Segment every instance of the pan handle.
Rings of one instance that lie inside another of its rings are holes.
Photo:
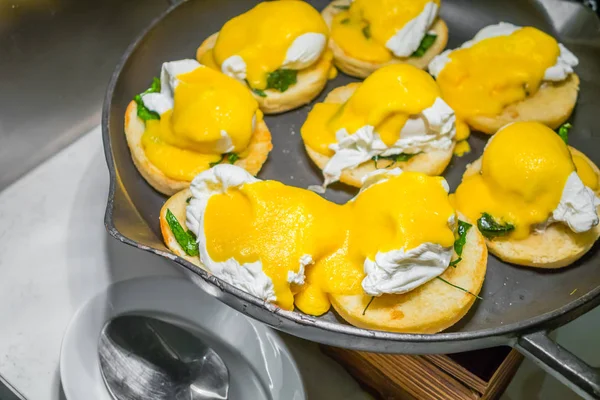
[[[542,331],[529,334],[519,337],[515,344],[515,348],[547,372],[555,377],[582,397],[588,399],[600,399],[600,368],[594,368],[586,363],[550,338],[547,331]]]

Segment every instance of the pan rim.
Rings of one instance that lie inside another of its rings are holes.
[[[363,339],[391,342],[418,343],[422,344],[445,343],[496,338],[505,338],[505,344],[513,344],[518,336],[537,331],[552,330],[571,321],[600,304],[600,285],[573,301],[554,310],[528,319],[490,328],[470,331],[446,332],[426,334],[400,333],[359,328],[351,325],[327,321],[295,311],[285,311],[270,303],[261,300],[236,287],[222,281],[213,275],[184,259],[169,252],[141,244],[125,236],[115,227],[113,219],[114,203],[117,181],[117,174],[110,136],[109,127],[113,95],[122,70],[132,55],[152,30],[171,13],[186,2],[185,1],[171,6],[153,20],[134,40],[127,48],[113,71],[105,94],[102,112],[102,139],[110,180],[104,223],[108,233],[114,238],[123,243],[173,261],[222,291],[241,300],[294,324]],[[123,188],[125,196],[127,191]],[[245,314],[242,309],[237,309]]]

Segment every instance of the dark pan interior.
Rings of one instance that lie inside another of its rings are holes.
[[[257,1],[241,0],[191,0],[174,9],[143,38],[125,62],[115,85],[107,123],[116,171],[126,195],[138,211],[138,217],[146,223],[124,229],[115,220],[115,226],[123,235],[145,246],[162,249],[158,220],[159,211],[166,198],[154,191],[142,178],[133,165],[123,132],[123,115],[126,107],[135,94],[145,90],[153,77],[158,75],[163,61],[195,57],[196,48],[204,38],[216,31],[230,18],[254,6]],[[578,104],[572,120],[574,127],[571,132],[570,144],[583,151],[596,163],[600,163],[599,135],[595,120],[600,108],[600,46],[597,38],[586,37],[586,31],[594,31],[593,27],[585,27],[572,23],[587,18],[585,11],[572,4],[567,4],[561,23],[553,23],[546,9],[539,2],[519,0],[488,1],[444,0],[440,13],[448,24],[450,33],[449,48],[454,48],[470,38],[483,26],[501,21],[534,26],[556,36],[580,58],[580,64],[576,71],[581,79],[581,90]],[[487,276],[481,295],[484,299],[477,302],[467,316],[449,331],[469,332],[502,327],[554,312],[567,307],[600,286],[600,269],[598,265],[598,245],[572,267],[554,271],[535,270],[506,264],[493,257],[489,257]],[[322,180],[320,173],[311,163],[304,151],[300,136],[300,128],[312,104],[296,110],[265,119],[273,135],[274,148],[259,177],[281,181],[287,184],[305,188]],[[479,157],[488,137],[474,132],[470,139],[473,152],[461,158],[454,158],[445,175],[452,189],[456,188],[466,164]],[[342,204],[357,192],[340,184],[329,189],[324,197]],[[332,88],[356,80],[342,74],[330,83],[317,101],[321,101]],[[332,312],[320,318],[332,321],[338,320]],[[319,11],[328,1],[312,1]],[[134,218],[117,214],[112,218]]]

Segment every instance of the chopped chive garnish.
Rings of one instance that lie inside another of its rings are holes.
[[[482,300],[484,299],[477,295],[476,295],[465,289],[461,287],[451,283],[448,281],[438,276],[436,278],[453,287],[458,289],[475,297],[478,299]]]
[[[372,296],[370,300],[367,304],[362,313],[362,315],[366,315],[365,314],[368,308],[374,300],[375,298],[375,296]]]

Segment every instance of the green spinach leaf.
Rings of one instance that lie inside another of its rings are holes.
[[[196,238],[194,234],[189,230],[186,232],[172,212],[167,208],[166,219],[168,224],[176,240],[188,256],[197,256],[199,252],[198,246],[196,242]]]
[[[489,213],[484,212],[481,217],[477,221],[477,225],[479,230],[487,239],[491,239],[507,235],[514,230],[514,225],[507,223],[502,224],[497,222]]]
[[[161,83],[159,78],[158,77],[154,77],[152,82],[150,88],[143,93],[143,94],[150,93],[157,93],[161,91]]]
[[[211,168],[221,163],[226,159],[230,164],[234,164],[240,157],[238,154],[234,153],[224,153],[219,160],[215,162],[209,163],[209,165]]]
[[[296,84],[297,80],[297,71],[289,69],[279,69],[275,71],[268,74],[267,79],[267,89],[273,89],[277,90],[281,92],[285,92],[290,86]]]
[[[160,119],[160,115],[157,113],[146,108],[144,104],[142,99],[142,95],[150,93],[158,93],[161,89],[161,85],[160,80],[155,76],[149,89],[138,95],[134,96],[134,100],[137,106],[137,116],[145,122],[149,120],[156,120]]]
[[[266,93],[262,90],[254,88],[251,88],[252,92],[261,97],[267,97]]]
[[[411,57],[422,57],[431,46],[433,45],[437,38],[437,34],[433,34],[427,33],[423,38],[418,48],[412,53]]]
[[[560,126],[557,133],[559,133],[558,134],[567,145],[568,143],[568,136],[569,132],[572,127],[572,124],[568,122]]]
[[[228,153],[227,155],[227,159],[230,164],[234,164],[240,158],[238,154],[234,153]]]
[[[449,265],[455,267],[462,259],[462,254],[463,248],[466,243],[466,236],[468,232],[472,225],[468,223],[458,219],[458,224],[457,231],[458,237],[454,243],[454,250],[457,255],[458,256],[456,260],[452,261]]]
[[[252,87],[247,79],[244,79],[245,82],[252,92],[261,97],[267,97],[266,93],[262,90],[258,89]]]

